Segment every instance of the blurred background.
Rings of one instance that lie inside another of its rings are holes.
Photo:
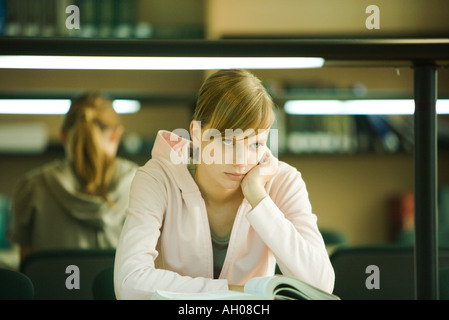
[[[276,70],[252,70],[266,86],[278,107],[279,158],[297,168],[302,174],[307,186],[313,209],[321,229],[335,231],[342,235],[349,244],[391,243],[413,228],[413,117],[409,115],[296,115],[284,108],[286,102],[292,100],[413,99],[413,68],[399,64],[388,67],[366,66],[348,61],[346,65],[329,63],[318,69]],[[375,1],[380,11],[380,29],[366,29],[365,22],[369,15],[365,10],[373,1],[357,0],[328,1],[324,0],[136,0],[132,1],[96,0],[0,0],[0,35],[6,37],[149,38],[154,39],[347,38],[447,38],[449,34],[449,2],[444,0],[417,0]],[[133,71],[0,69],[0,99],[49,98],[70,98],[86,90],[100,90],[114,98],[138,100],[141,106],[138,112],[121,115],[126,130],[119,152],[121,156],[133,160],[142,165],[150,158],[150,151],[157,131],[188,128],[195,105],[196,94],[208,71]],[[63,115],[0,114],[0,224],[3,234],[7,224],[8,199],[17,180],[27,171],[64,155],[58,132]],[[438,175],[440,226],[449,224],[449,115],[438,115],[439,139]],[[65,8],[72,3],[80,7],[81,28],[70,30],[65,27]],[[438,99],[449,99],[449,70],[441,67],[438,71]],[[3,239],[2,247],[7,251],[11,246]]]

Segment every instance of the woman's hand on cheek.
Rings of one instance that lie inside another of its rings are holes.
[[[247,200],[253,208],[268,195],[265,190],[265,185],[278,171],[278,165],[279,167],[278,159],[273,156],[269,150],[267,150],[259,164],[257,165],[248,172],[244,178],[241,183],[242,192]]]

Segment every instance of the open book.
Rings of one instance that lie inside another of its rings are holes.
[[[326,292],[297,279],[285,276],[269,276],[267,277],[258,277],[250,279],[244,286],[244,292],[233,291],[231,290],[216,291],[197,293],[180,293],[157,290],[152,296],[151,300],[340,300],[340,298],[332,294]]]

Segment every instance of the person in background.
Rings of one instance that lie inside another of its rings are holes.
[[[71,106],[62,123],[61,137],[65,147],[66,157],[54,161],[25,174],[15,186],[11,202],[11,226],[9,232],[10,240],[20,245],[20,259],[33,251],[69,248],[115,248],[123,225],[126,211],[128,206],[130,185],[138,166],[134,163],[116,156],[120,140],[124,129],[117,114],[113,108],[112,102],[97,92],[88,92],[73,100]]]
[[[273,276],[277,263],[283,275],[297,278],[328,292],[332,292],[335,275],[313,213],[304,181],[296,169],[276,158],[267,147],[268,132],[275,119],[272,101],[259,79],[246,70],[221,70],[210,76],[201,87],[189,135],[192,140],[174,132],[159,130],[152,152],[152,159],[139,169],[131,186],[130,205],[115,256],[114,280],[117,299],[150,299],[157,290],[187,293],[195,293],[219,290],[242,290],[246,282],[253,277]]]

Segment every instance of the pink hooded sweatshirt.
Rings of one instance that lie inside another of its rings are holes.
[[[228,284],[244,285],[250,278],[274,275],[276,262],[284,275],[297,278],[330,293],[333,289],[335,276],[321,235],[316,224],[317,218],[312,212],[305,184],[297,170],[284,162],[279,161],[279,172],[265,185],[268,195],[254,209],[245,198],[239,208],[234,222],[224,263],[218,279],[213,279],[213,252],[206,206],[198,187],[185,164],[173,160],[176,154],[180,159],[186,155],[191,142],[166,131],[159,131],[152,152],[152,159],[138,170],[131,187],[129,208],[116,252],[114,276],[115,290],[118,299],[149,299],[156,290],[183,292],[201,292],[228,289]]]

